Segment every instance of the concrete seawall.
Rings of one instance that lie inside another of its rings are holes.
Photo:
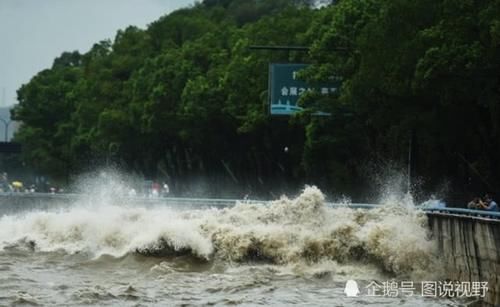
[[[73,194],[57,194],[35,193],[0,193],[0,216],[3,214],[10,214],[35,210],[40,210],[44,211],[49,210],[67,209],[73,206],[83,206],[104,203],[117,206],[134,206],[138,205],[146,207],[163,206],[171,206],[180,209],[197,209],[213,207],[224,207],[236,205],[237,200],[229,199],[210,199],[188,198],[157,198],[135,197],[125,197],[117,195],[113,196]],[[244,202],[258,202],[250,200]]]
[[[429,224],[435,239],[437,240],[440,254],[443,258],[442,263],[445,265],[447,276],[450,280],[477,282],[488,282],[488,289],[484,302],[490,305],[496,306],[500,306],[500,220],[496,219],[491,219],[486,217],[434,212],[428,212]]]

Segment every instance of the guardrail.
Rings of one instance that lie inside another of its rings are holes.
[[[491,211],[474,209],[470,209],[450,207],[428,207],[416,206],[416,208],[421,210],[429,214],[441,214],[456,215],[474,217],[493,219],[500,219],[500,212],[496,211]],[[346,206],[352,208],[371,209],[381,205],[373,204],[350,204]],[[335,207],[339,204],[330,204]]]
[[[416,206],[416,208],[421,210],[429,214],[440,214],[455,215],[473,217],[480,218],[493,219],[497,220],[500,219],[500,212],[496,211],[492,211],[472,209],[444,207],[428,207]],[[351,204],[347,206],[350,208],[354,208],[371,209],[381,205],[371,204]],[[332,204],[333,206],[337,206],[337,204]]]
[[[148,205],[159,204],[182,205],[190,208],[197,207],[217,207],[221,208],[234,206],[238,203],[261,204],[268,204],[272,201],[248,199],[232,199],[196,198],[174,197],[132,197],[124,196],[119,199],[128,200],[134,203],[139,202]],[[439,207],[426,207],[416,206],[428,214],[442,214],[466,216],[479,218],[496,219],[500,219],[500,212],[459,208]],[[44,193],[20,193],[10,192],[8,193],[0,193],[0,197],[11,197],[33,199],[50,199],[62,201],[73,201],[98,197],[97,195],[92,195],[69,193],[58,194]],[[376,208],[381,205],[376,204],[356,203],[339,203],[327,202],[327,206],[335,208],[338,207],[343,207],[355,209],[371,209]]]
[[[500,219],[500,212],[496,211],[491,211],[471,209],[457,208],[434,208],[422,208],[426,213],[431,214],[439,214],[456,215],[474,217],[492,219],[496,220]]]

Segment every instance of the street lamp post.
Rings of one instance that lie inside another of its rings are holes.
[[[7,142],[8,140],[8,128],[10,124],[13,121],[9,120],[8,121],[2,118],[0,118],[0,121],[3,122],[5,128],[4,133],[5,133],[4,136],[4,141]]]

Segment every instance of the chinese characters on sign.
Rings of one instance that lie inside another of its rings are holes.
[[[333,82],[329,85],[325,85],[313,87],[310,86],[297,77],[299,71],[307,67],[307,64],[270,64],[269,88],[270,94],[270,111],[271,115],[290,115],[303,109],[298,104],[299,97],[309,91],[316,91],[324,95],[336,94],[340,85],[339,81]]]
[[[420,289],[417,288],[412,281],[403,281],[399,282],[393,281],[380,282],[372,281],[366,286],[367,296],[396,297],[400,295],[407,296],[440,297],[455,297],[460,298],[481,297],[485,297],[488,287],[488,283],[484,282],[434,281],[423,281],[419,283]]]

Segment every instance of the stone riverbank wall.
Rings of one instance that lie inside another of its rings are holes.
[[[493,216],[489,217],[485,215],[474,216],[474,215],[455,214],[448,212],[428,212],[429,225],[438,244],[440,254],[443,258],[443,264],[446,268],[447,278],[458,281],[483,282],[488,282],[488,290],[484,299],[485,305],[500,306],[500,220]]]

